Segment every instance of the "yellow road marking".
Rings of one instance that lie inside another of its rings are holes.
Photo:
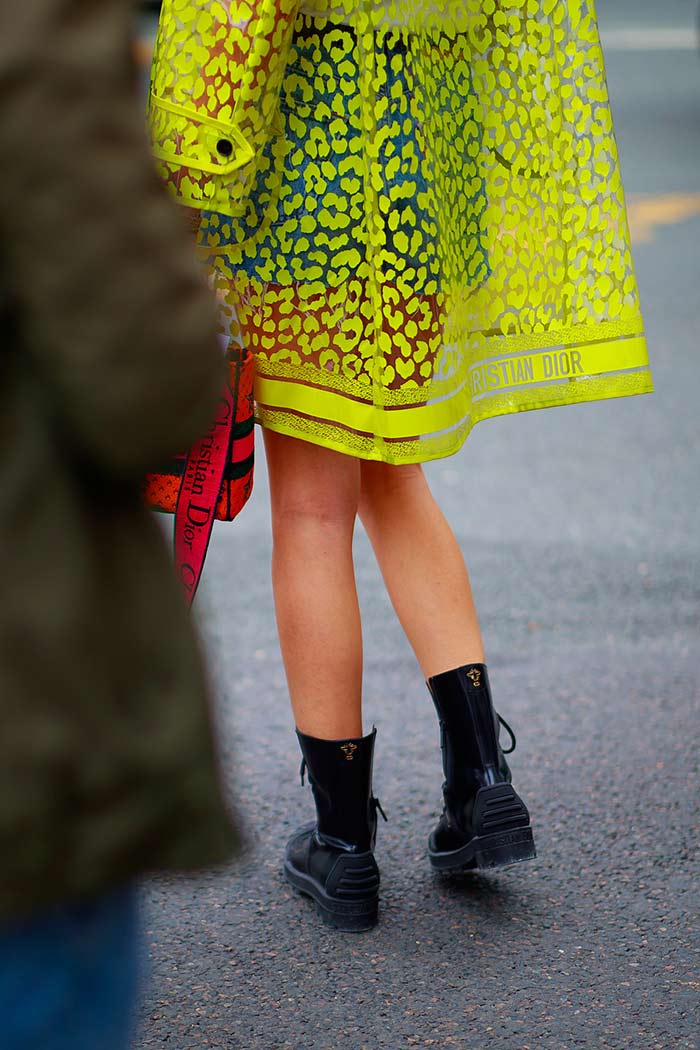
[[[688,219],[700,216],[700,193],[674,193],[645,196],[631,195],[627,201],[630,232],[634,243],[651,243],[659,226],[676,225]]]
[[[601,39],[604,52],[613,51],[694,51],[698,46],[698,32],[693,24],[670,26],[655,25],[641,26],[617,26],[601,29]]]

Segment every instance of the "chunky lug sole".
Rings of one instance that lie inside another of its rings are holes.
[[[338,897],[329,895],[318,881],[304,872],[300,872],[285,859],[284,874],[287,881],[297,892],[312,899],[315,903],[318,914],[326,925],[345,932],[363,932],[372,928],[378,923],[378,896],[379,878],[373,854],[369,852],[344,859],[343,871],[337,886]]]
[[[455,873],[483,869],[493,869],[531,860],[537,857],[528,810],[509,783],[480,789],[475,800],[472,821],[476,834],[462,846],[452,851],[434,850],[432,840],[429,844],[429,860],[434,870],[444,873]]]

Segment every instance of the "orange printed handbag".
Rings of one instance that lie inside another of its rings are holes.
[[[253,485],[254,459],[254,378],[252,354],[234,343],[229,343],[227,354],[229,369],[228,382],[219,400],[216,413],[208,432],[193,445],[187,453],[176,456],[146,477],[144,491],[146,502],[154,510],[174,514],[174,554],[176,567],[190,605],[199,583],[215,520],[232,521],[250,497]]]

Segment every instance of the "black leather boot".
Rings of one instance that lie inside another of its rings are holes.
[[[296,889],[314,900],[319,914],[325,923],[341,930],[357,932],[369,929],[377,923],[380,875],[373,853],[376,833],[378,801],[373,797],[371,788],[374,742],[376,734],[375,730],[364,738],[333,741],[319,739],[297,732],[303,757],[302,776],[307,769],[316,807],[317,821],[300,828],[288,841],[283,869],[288,882]]]
[[[470,664],[430,678],[428,684],[440,721],[442,757],[445,780],[443,785],[444,805],[443,815],[429,839],[429,858],[434,870],[450,873],[481,868],[493,868],[531,859],[536,855],[528,810],[511,785],[511,773],[499,743],[499,722],[505,726],[512,738],[512,746],[506,754],[515,749],[515,738],[508,726],[496,715],[492,703],[486,665]]]

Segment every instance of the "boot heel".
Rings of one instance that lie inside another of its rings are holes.
[[[479,837],[495,833],[529,825],[530,821],[528,809],[509,783],[480,788],[476,795],[472,819],[472,824],[475,835]]]
[[[472,823],[474,835],[467,843],[455,850],[443,851],[434,848],[432,841],[429,850],[429,859],[434,870],[449,874],[472,871],[478,868],[495,868],[534,859],[536,854],[528,809],[509,783],[479,789],[474,804]]]
[[[474,867],[481,869],[501,867],[534,859],[536,854],[532,829],[528,827],[508,833],[491,835],[476,841],[474,856]]]
[[[373,900],[350,906],[350,910],[345,910],[348,906],[340,905],[336,902],[330,907],[316,899],[316,906],[317,912],[324,924],[342,932],[364,932],[376,926],[378,921],[378,897]]]
[[[509,783],[480,789],[476,797],[473,816],[474,840],[474,868],[493,868],[533,859],[536,855],[528,809]]]
[[[298,892],[314,901],[317,912],[326,925],[345,932],[361,932],[373,928],[378,923],[378,913],[380,874],[373,854],[369,852],[362,854],[339,856],[324,886],[317,878],[298,871],[285,861],[284,874],[289,884]]]

